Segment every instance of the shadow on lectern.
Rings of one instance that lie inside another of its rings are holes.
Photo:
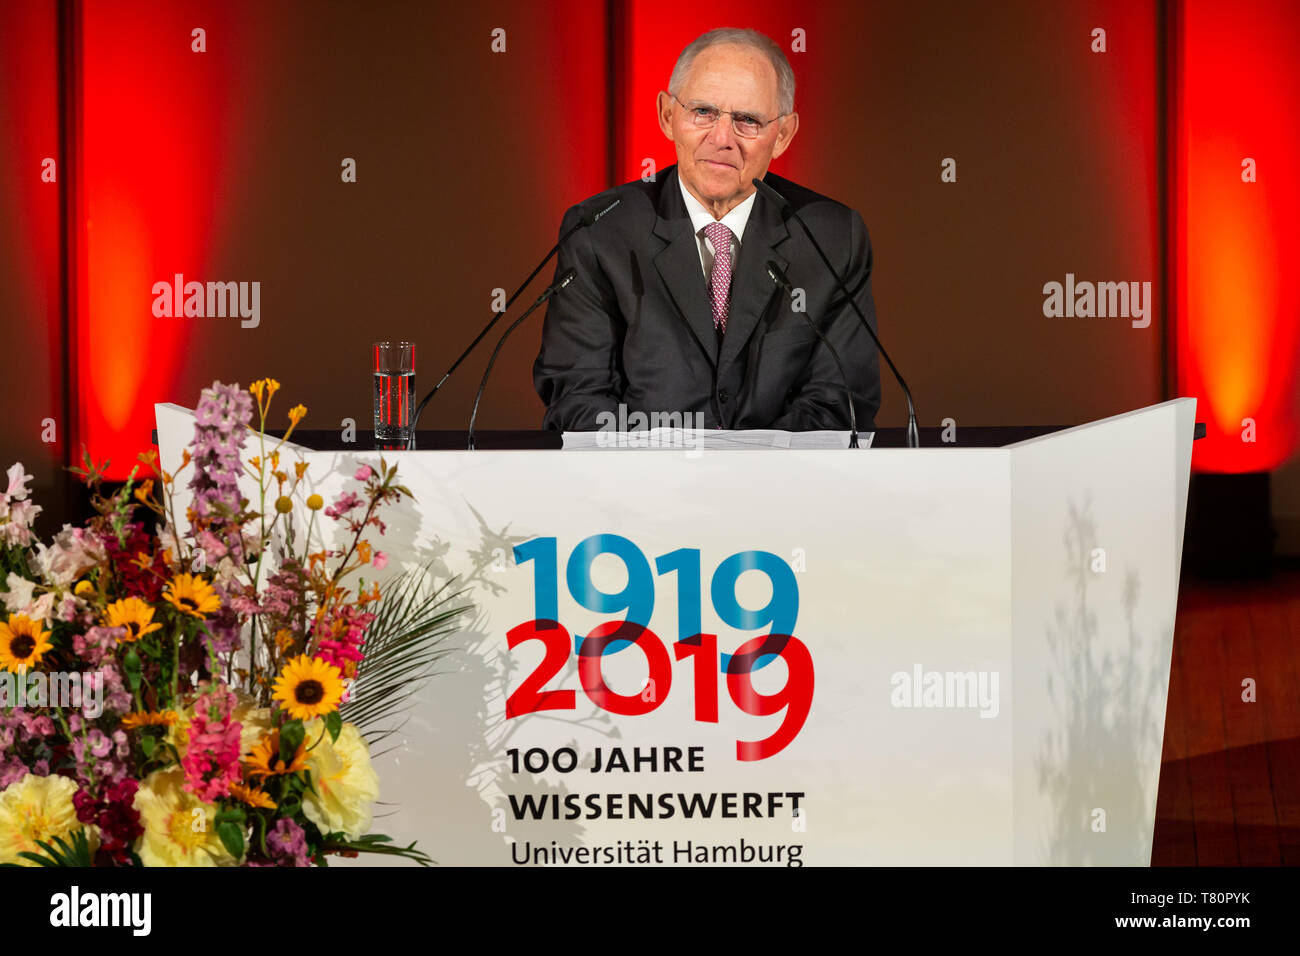
[[[1172,632],[1153,647],[1141,639],[1133,621],[1140,597],[1140,577],[1134,568],[1125,568],[1119,608],[1099,608],[1089,589],[1098,579],[1092,562],[1100,541],[1089,499],[1080,506],[1071,500],[1062,536],[1067,571],[1063,595],[1056,603],[1055,621],[1046,627],[1046,642],[1051,654],[1046,693],[1054,708],[1035,766],[1040,791],[1051,803],[1054,820],[1043,837],[1045,853],[1039,855],[1053,865],[1133,865],[1135,847],[1142,846],[1149,859],[1153,809],[1147,798],[1156,791],[1142,771],[1159,765],[1162,714],[1155,712],[1162,689],[1157,657],[1172,640]],[[1153,739],[1157,753],[1147,752]]]

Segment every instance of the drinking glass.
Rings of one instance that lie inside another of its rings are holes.
[[[391,442],[409,442],[412,436],[412,416],[415,399],[415,343],[400,341],[381,341],[373,344],[374,393],[374,429],[376,441]]]

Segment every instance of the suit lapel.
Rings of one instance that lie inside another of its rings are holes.
[[[774,262],[784,271],[789,263],[775,248],[789,237],[788,225],[781,218],[779,210],[760,193],[756,197],[741,239],[738,259],[734,272],[726,332],[723,338],[718,366],[720,374],[741,354],[755,330],[760,319],[776,295],[782,294],[769,275],[766,266],[769,259]]]
[[[702,270],[698,243],[677,182],[676,167],[665,175],[660,194],[654,233],[669,244],[655,256],[655,264],[675,303],[712,364],[718,365],[718,344]]]

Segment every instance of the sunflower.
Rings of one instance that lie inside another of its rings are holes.
[[[25,672],[28,668],[40,663],[45,652],[53,648],[47,640],[51,632],[43,630],[40,621],[35,621],[22,614],[10,614],[7,623],[0,621],[0,667],[15,673]]]
[[[263,790],[240,783],[231,783],[229,787],[229,795],[254,808],[276,809],[276,802]]]
[[[158,623],[153,623],[154,607],[137,597],[129,597],[110,604],[106,609],[107,627],[124,627],[128,633],[118,643],[131,643],[163,627]]]
[[[286,764],[280,757],[280,734],[276,729],[266,734],[252,750],[244,762],[251,777],[264,777],[301,772],[307,768],[305,744],[301,742],[291,760]]]
[[[166,710],[161,712],[134,712],[123,715],[121,722],[122,728],[127,730],[150,726],[172,726],[180,719],[176,711]]]
[[[186,573],[177,574],[164,591],[163,598],[180,611],[200,619],[220,608],[220,601],[211,585],[200,577]]]
[[[325,715],[336,710],[344,692],[341,671],[334,665],[319,658],[302,655],[288,662],[275,683],[273,700],[280,702],[292,719],[308,720]]]

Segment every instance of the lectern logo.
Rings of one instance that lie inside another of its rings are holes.
[[[153,312],[154,317],[240,317],[242,328],[256,328],[260,323],[260,281],[214,282],[185,281],[183,274],[177,273],[171,282],[160,281],[153,284],[152,289],[154,295]]]

